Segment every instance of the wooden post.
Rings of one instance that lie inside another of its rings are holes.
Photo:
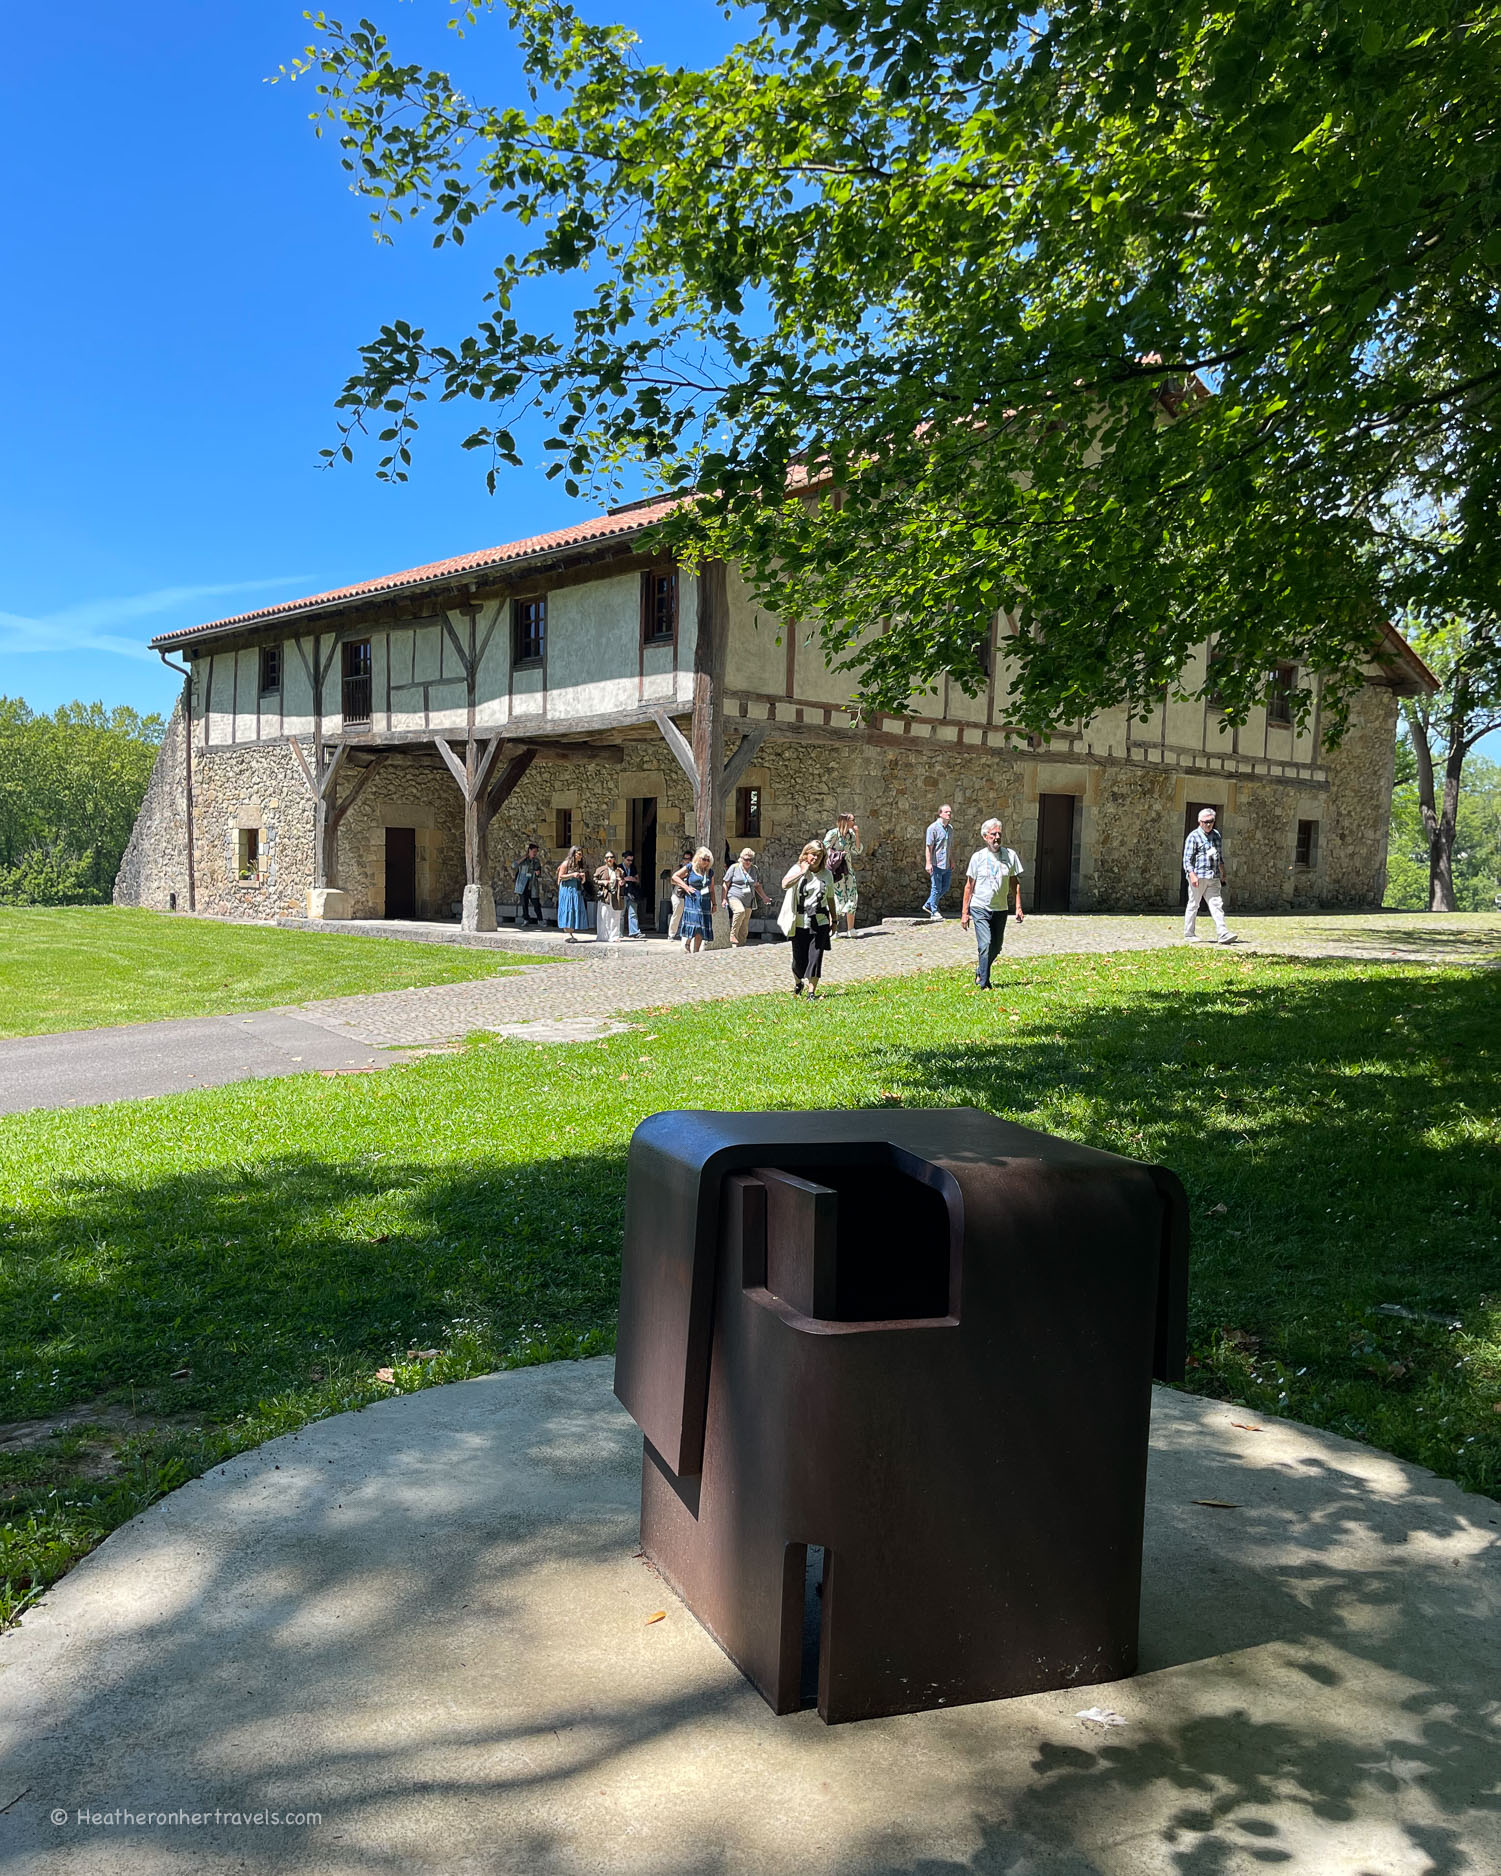
[[[495,911],[493,893],[483,877],[487,842],[488,815],[485,811],[485,794],[495,758],[503,743],[498,735],[482,746],[474,738],[467,741],[462,762],[445,739],[436,735],[434,740],[439,753],[460,787],[463,801],[466,879],[463,920],[465,930],[495,930]]]
[[[713,853],[716,872],[721,865],[725,836],[723,773],[723,696],[728,628],[727,570],[723,560],[704,562],[698,573],[697,633],[695,646],[692,733],[692,753],[699,784],[696,793],[696,842]]]
[[[314,809],[314,890],[325,890],[336,883],[336,832],[343,813],[334,812],[337,777],[347,754],[347,745],[337,744],[330,755],[319,731],[314,740],[311,766],[296,735],[288,738]]]

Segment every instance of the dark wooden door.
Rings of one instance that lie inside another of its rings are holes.
[[[638,919],[643,932],[656,929],[658,896],[657,867],[657,797],[631,798],[628,805],[628,839],[635,856],[635,868],[640,884],[638,892]]]
[[[416,830],[411,828],[388,827],[385,831],[385,916],[389,919],[415,919],[417,915],[416,894]]]
[[[1219,804],[1199,801],[1187,803],[1184,816],[1183,837],[1185,843],[1188,836],[1197,826],[1199,812],[1206,807],[1211,807],[1215,809],[1217,817],[1220,812]],[[1180,847],[1179,860],[1179,900],[1180,908],[1186,907],[1189,889],[1187,875],[1182,866]]]
[[[1075,797],[1071,795],[1044,794],[1039,796],[1038,842],[1036,860],[1036,878],[1033,898],[1034,910],[1045,913],[1067,913],[1070,908]]]

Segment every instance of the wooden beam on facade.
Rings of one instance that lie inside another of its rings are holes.
[[[489,822],[515,790],[538,755],[536,748],[524,748],[511,757],[486,795],[484,803],[484,818],[487,831]]]
[[[745,771],[749,768],[771,731],[771,725],[760,724],[747,729],[734,753],[724,765],[722,780],[723,797],[727,804]]]
[[[359,772],[353,787],[341,803],[335,797],[331,813],[331,831],[336,834],[341,822],[354,806],[365,789],[374,773],[389,759],[388,752],[377,753]]]
[[[689,780],[696,802],[699,792],[699,779],[694,750],[665,709],[658,709],[653,712],[653,717],[670,751]]]

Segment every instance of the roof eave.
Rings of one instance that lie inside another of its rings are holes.
[[[156,651],[184,650],[211,640],[279,627],[290,623],[455,586],[475,587],[542,564],[564,565],[585,563],[592,558],[608,558],[623,548],[630,549],[655,523],[616,532],[601,540],[582,542],[573,547],[551,547],[485,565],[351,594],[335,594],[228,618],[153,637],[147,644]]]

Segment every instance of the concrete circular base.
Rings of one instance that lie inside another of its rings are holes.
[[[173,1494],[116,1534],[0,1640],[0,1862],[8,1871],[128,1876],[180,1871],[513,1872],[527,1876],[904,1876],[1240,1876],[1276,1868],[1319,1876],[1444,1876],[1501,1869],[1501,1508],[1370,1449],[1164,1389],[1155,1396],[1140,1674],[1128,1682],[829,1729],[812,1712],[777,1720],[635,1552],[640,1438],[611,1397],[608,1361],[520,1371],[403,1397],[266,1445]],[[1089,1708],[1113,1710],[1121,1725],[1078,1718]]]

